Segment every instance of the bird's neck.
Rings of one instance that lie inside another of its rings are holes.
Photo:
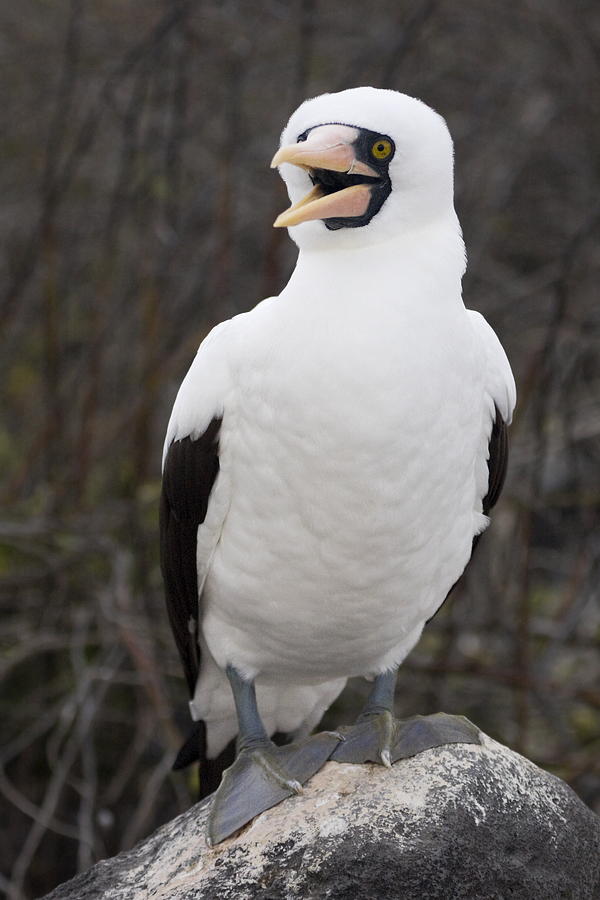
[[[324,296],[338,295],[342,303],[349,299],[371,301],[377,298],[405,297],[407,303],[429,297],[433,303],[461,302],[461,278],[465,268],[464,247],[459,225],[455,222],[403,234],[400,238],[368,246],[330,250],[301,249],[296,267],[284,292],[305,298],[312,297],[316,303]]]

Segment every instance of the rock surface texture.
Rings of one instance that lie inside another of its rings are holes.
[[[483,734],[481,745],[456,744],[430,750],[395,764],[391,771],[379,766],[329,763],[306,785],[303,793],[258,816],[244,831],[211,850],[204,840],[207,800],[170,822],[128,852],[103,862],[48,894],[46,900],[201,900],[316,898],[364,900],[464,900],[600,900],[600,819],[561,781]]]

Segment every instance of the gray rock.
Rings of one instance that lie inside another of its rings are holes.
[[[483,734],[481,746],[458,744],[437,748],[395,764],[391,771],[378,766],[329,763],[305,786],[305,792],[260,815],[237,836],[210,850],[203,839],[208,802],[196,806],[167,824],[131,850],[99,864],[47,895],[47,900],[230,900],[277,900],[323,898],[334,900],[463,900],[598,900],[600,896],[600,820],[564,783]]]

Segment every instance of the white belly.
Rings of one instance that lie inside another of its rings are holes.
[[[417,353],[414,328],[405,346],[399,345],[398,335],[365,335],[355,330],[343,341],[344,355],[332,360],[325,340],[313,335],[308,354],[286,352],[284,336],[279,335],[278,353],[240,373],[240,391],[223,423],[221,446],[222,477],[228,482],[230,505],[204,588],[204,637],[219,667],[230,663],[265,682],[299,684],[377,673],[402,660],[418,639],[424,623],[437,610],[469,559],[473,535],[483,528],[483,518],[477,510],[475,460],[481,437],[482,388],[477,357],[465,319],[464,335],[459,329],[448,346],[442,329],[438,339],[424,328]]]

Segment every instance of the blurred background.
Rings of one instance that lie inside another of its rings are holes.
[[[600,6],[593,0],[461,0],[392,0],[328,3],[323,0],[20,0],[1,0],[0,66],[3,89],[0,142],[1,471],[0,558],[1,645],[0,888],[13,900],[36,897],[99,859],[126,848],[189,805],[196,789],[194,772],[171,774],[170,766],[187,727],[187,695],[164,607],[157,555],[157,511],[161,443],[174,395],[199,343],[214,323],[245,309],[282,288],[295,262],[295,247],[271,222],[287,203],[283,186],[268,165],[288,116],[304,97],[362,84],[394,88],[421,98],[445,115],[456,144],[456,203],[469,254],[465,303],[483,312],[498,333],[511,360],[520,390],[508,482],[500,505],[463,583],[430,626],[400,672],[397,707],[400,713],[463,712],[487,732],[566,780],[590,806],[600,812],[600,529],[600,303],[597,295],[600,272]],[[365,687],[355,681],[326,721],[336,725],[353,714]]]

